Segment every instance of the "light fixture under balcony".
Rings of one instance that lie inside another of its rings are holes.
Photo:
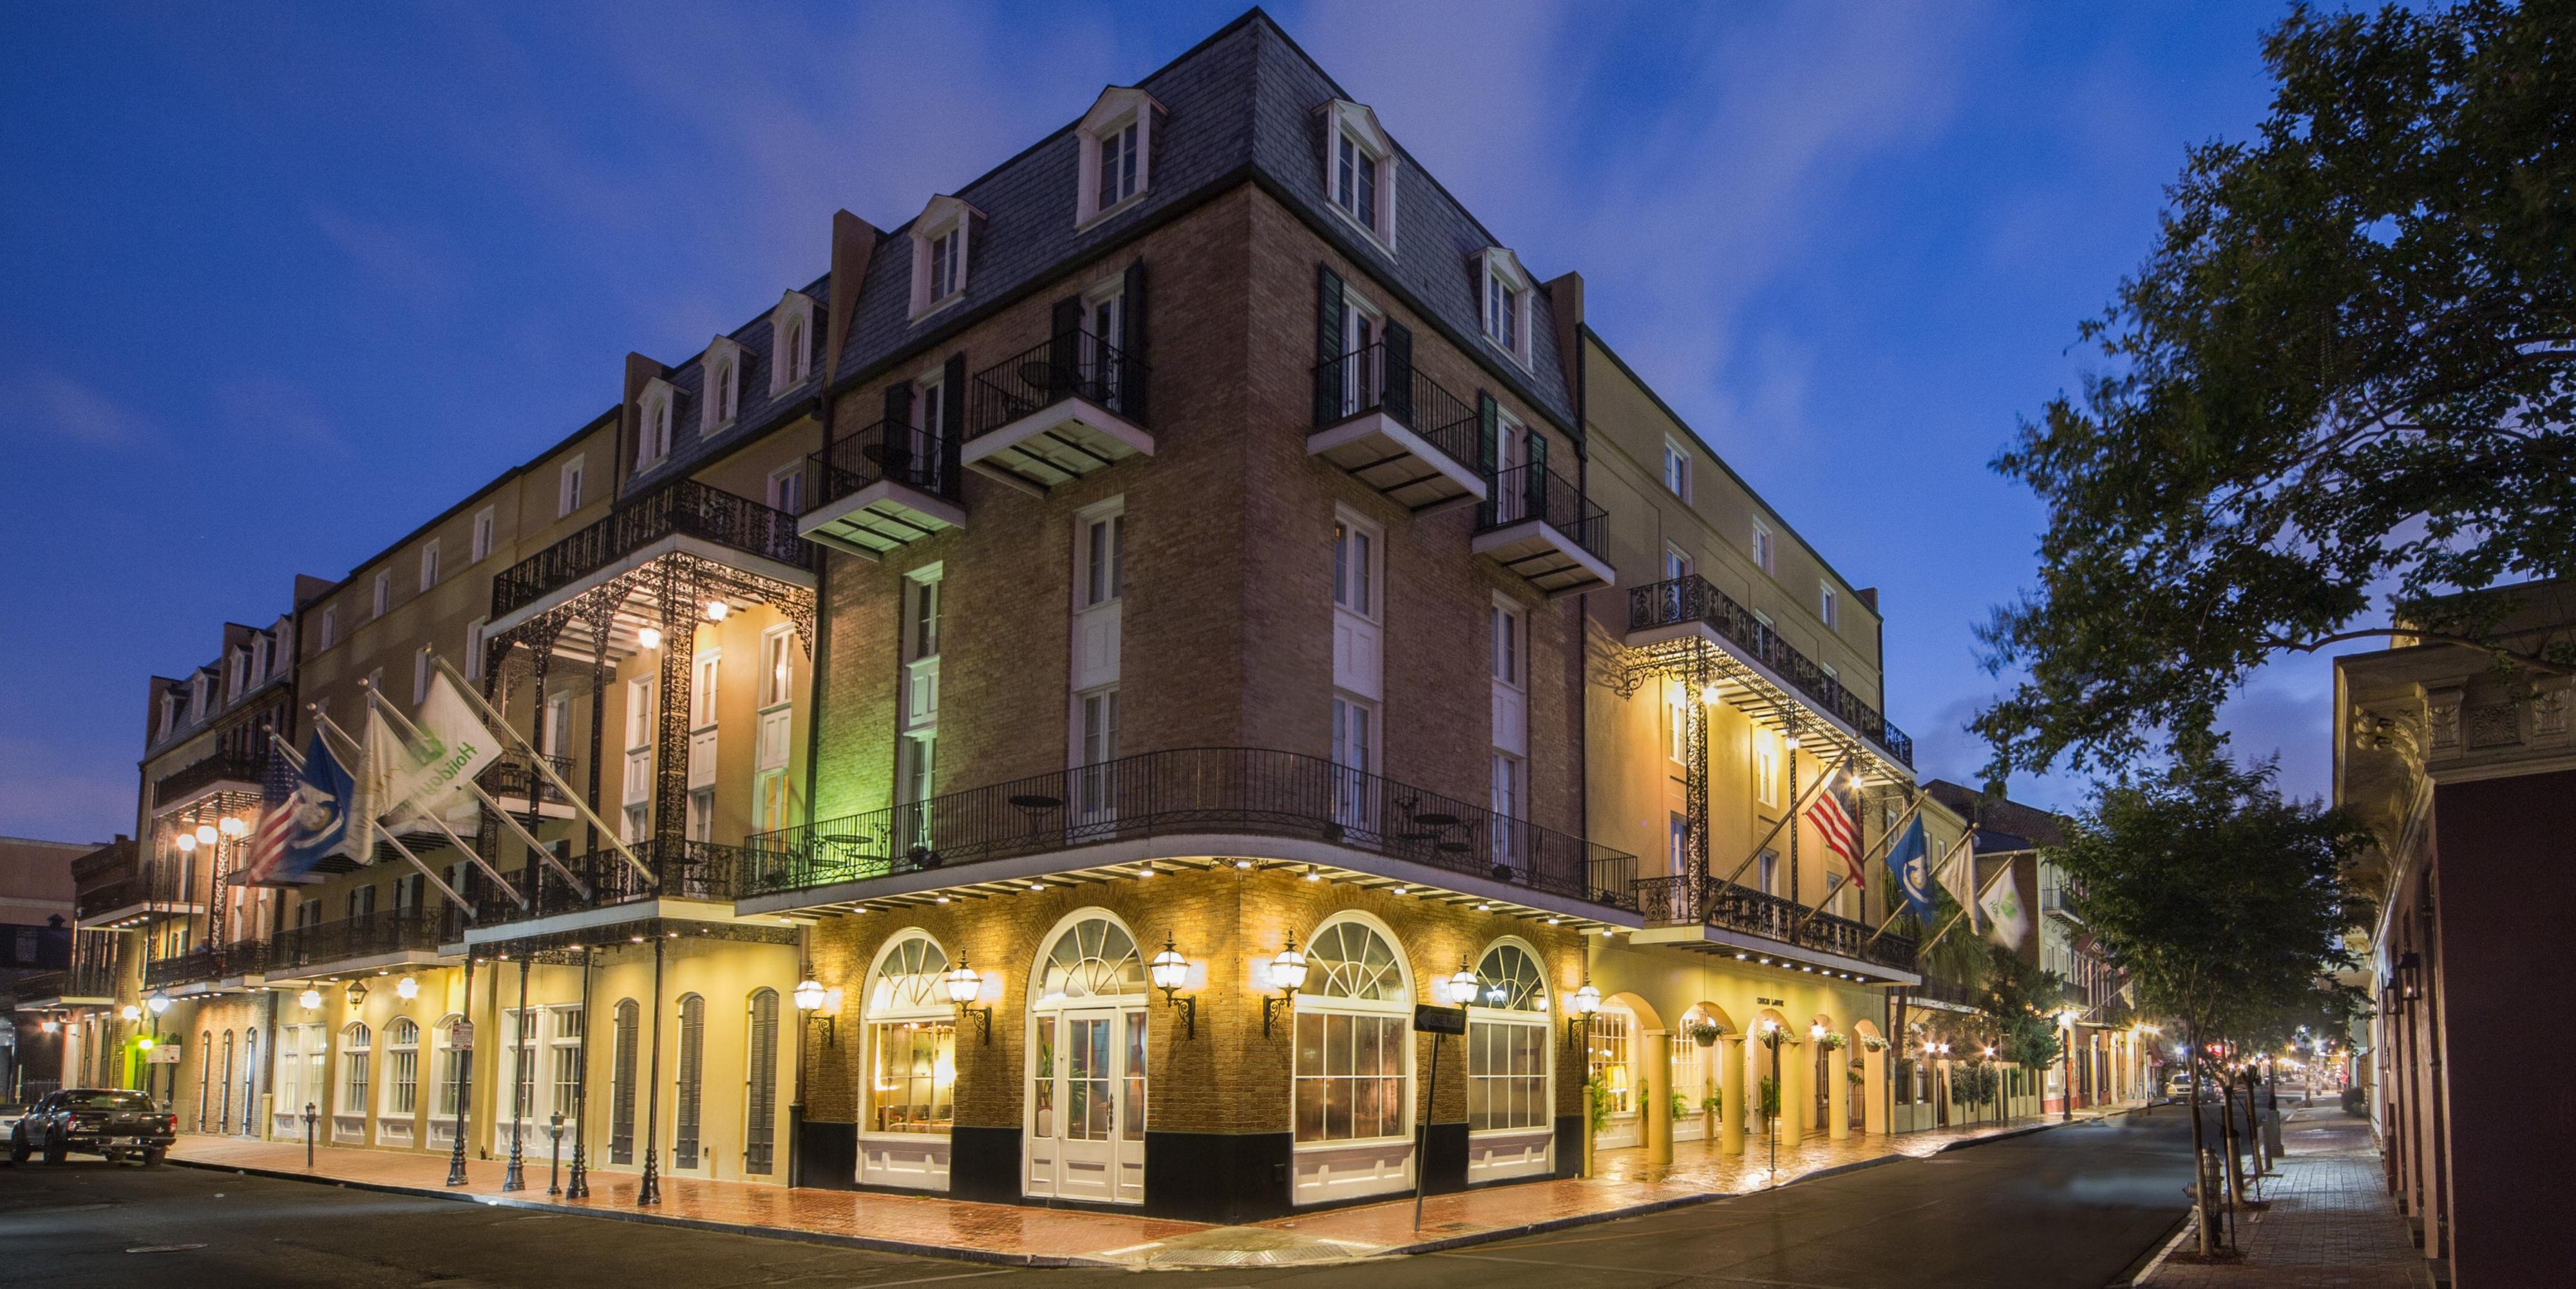
[[[663,640],[663,633],[656,627],[646,626],[639,629],[637,636],[638,647],[644,650],[655,650],[661,647]]]
[[[399,998],[407,1002],[417,998],[419,991],[419,984],[415,977],[407,974],[396,982],[396,992]]]
[[[323,999],[319,989],[308,987],[298,994],[299,1005],[306,1010],[317,1010],[321,1007]]]
[[[703,610],[708,621],[722,623],[730,613],[730,604],[720,599],[707,601]]]

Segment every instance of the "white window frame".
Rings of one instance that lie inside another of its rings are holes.
[[[1819,617],[1825,627],[1831,630],[1839,630],[1839,592],[1828,582],[1820,579],[1818,586],[1818,603]]]
[[[915,322],[964,298],[970,288],[974,230],[982,213],[954,196],[935,196],[911,225],[910,238],[912,253],[910,316]],[[934,277],[934,257],[938,258],[940,272]],[[943,243],[949,243],[945,251],[937,251]]]
[[[1480,311],[1480,331],[1487,343],[1507,353],[1515,363],[1527,370],[1532,364],[1532,318],[1536,286],[1513,252],[1504,247],[1488,247],[1478,255],[1478,291]]]
[[[1686,503],[1692,502],[1693,456],[1686,447],[1674,439],[1666,438],[1663,445],[1663,484],[1675,497]]]
[[[804,293],[792,290],[785,293],[771,316],[770,394],[774,397],[803,383],[814,374],[812,359],[815,321],[815,301]]]
[[[430,678],[433,672],[431,647],[423,646],[413,652],[413,704],[418,707],[427,697]]]
[[[482,680],[485,664],[484,659],[488,618],[478,617],[468,623],[465,640],[465,675],[468,680]]]
[[[805,491],[805,466],[800,462],[780,467],[769,475],[767,483],[766,502],[773,509],[792,516],[801,515],[806,506]]]
[[[420,556],[420,592],[432,591],[439,582],[442,545],[440,539],[432,538],[422,545]]]
[[[1102,93],[1076,127],[1078,153],[1076,226],[1085,227],[1105,216],[1124,211],[1150,192],[1154,133],[1162,106],[1141,89],[1113,86]],[[1134,179],[1108,203],[1101,202],[1103,163],[1111,140],[1122,140],[1121,169],[1132,169]]]
[[[409,1120],[419,1107],[419,1057],[422,1046],[417,1022],[398,1015],[384,1026],[383,1048],[386,1058],[379,1081],[382,1103],[380,1113],[383,1117]],[[401,1041],[408,1025],[409,1041]]]
[[[382,619],[390,609],[392,579],[390,570],[378,570],[372,580],[370,602],[371,620]]]
[[[1326,119],[1321,175],[1326,206],[1355,232],[1391,256],[1396,245],[1397,187],[1400,155],[1369,107],[1337,98],[1320,108]],[[1346,145],[1354,159],[1364,156],[1375,164],[1367,219],[1354,211],[1360,196],[1340,180]]]
[[[576,454],[560,466],[558,489],[558,518],[570,517],[585,504],[585,493],[586,454]]]
[[[639,473],[652,469],[670,457],[676,442],[675,410],[677,403],[677,388],[661,376],[649,379],[638,397],[638,428],[635,470]],[[566,468],[578,465],[581,459],[577,457]],[[567,506],[560,513],[568,515],[573,507]]]
[[[739,421],[743,391],[741,377],[747,350],[726,336],[713,339],[701,358],[701,438],[712,437],[733,427]]]
[[[1776,550],[1776,539],[1772,529],[1762,521],[1755,520],[1751,529],[1751,556],[1756,566],[1766,574],[1775,572]]]
[[[495,547],[496,525],[496,508],[488,505],[477,510],[472,522],[470,542],[471,563],[479,563],[491,555]]]
[[[1781,786],[1784,778],[1783,761],[1786,751],[1778,733],[1758,727],[1752,731],[1750,763],[1757,802],[1764,806],[1777,808],[1781,803]]]
[[[1664,581],[1677,581],[1688,577],[1695,573],[1695,559],[1677,545],[1668,542],[1664,547],[1662,569],[1662,576]]]
[[[336,605],[324,607],[321,619],[321,638],[319,648],[326,650],[335,646],[338,641],[338,623]]]
[[[1321,1137],[1300,1138],[1300,1098],[1305,1082],[1333,1077],[1332,1052],[1326,1050],[1326,1070],[1314,1073],[1295,1064],[1303,1054],[1298,1032],[1310,1017],[1329,1027],[1331,1016],[1365,1018],[1382,1025],[1389,1019],[1410,1016],[1417,996],[1403,942],[1379,919],[1357,912],[1343,912],[1323,920],[1306,939],[1315,968],[1310,970],[1303,988],[1293,996],[1290,1041],[1292,1063],[1290,1100],[1292,1153],[1300,1155],[1408,1144],[1413,1138],[1418,1087],[1410,1029],[1399,1027],[1397,1073],[1399,1112],[1394,1132],[1362,1137],[1333,1137],[1330,1117],[1325,1118]],[[1398,974],[1397,1000],[1351,997],[1323,992],[1330,979],[1314,949],[1337,924],[1356,921],[1385,943]],[[1408,1158],[1405,1181],[1421,1160]]]

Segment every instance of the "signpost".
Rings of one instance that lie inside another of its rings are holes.
[[[1465,1008],[1417,1005],[1414,1012],[1412,1027],[1414,1031],[1433,1034],[1434,1040],[1421,1124],[1417,1127],[1417,1149],[1414,1164],[1416,1175],[1416,1201],[1412,1229],[1419,1232],[1423,1197],[1426,1180],[1430,1108],[1436,1095],[1438,1066],[1443,1040],[1450,1035],[1464,1036],[1467,1028]]]

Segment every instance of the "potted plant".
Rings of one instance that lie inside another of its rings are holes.
[[[1712,1047],[1726,1032],[1725,1026],[1713,1018],[1702,1015],[1692,1017],[1685,1021],[1684,1033],[1693,1042],[1703,1048]]]
[[[1841,1050],[1847,1045],[1847,1038],[1843,1033],[1829,1031],[1821,1036],[1816,1040],[1820,1046],[1828,1050]]]

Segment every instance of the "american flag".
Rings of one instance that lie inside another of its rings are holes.
[[[252,833],[248,858],[233,880],[242,885],[277,885],[276,876],[286,855],[287,843],[292,832],[292,800],[295,772],[283,754],[272,747],[263,778],[263,805],[259,821]]]
[[[1844,860],[1853,883],[1863,883],[1865,879],[1859,861],[1859,844],[1858,829],[1851,815],[1833,791],[1829,789],[1820,793],[1806,812],[1808,820],[1816,827],[1825,844]]]

